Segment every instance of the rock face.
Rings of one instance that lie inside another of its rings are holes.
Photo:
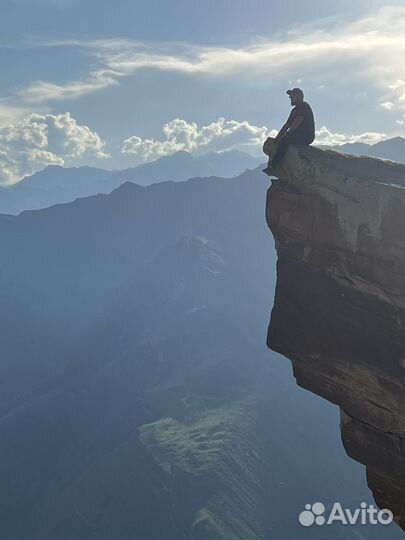
[[[278,253],[276,294],[268,334],[268,346],[291,360],[298,384],[340,406],[342,438],[348,454],[366,465],[368,482],[378,504],[392,509],[398,523],[405,527],[405,212],[405,165],[368,157],[359,157],[302,146],[292,146],[277,171],[278,177],[268,190],[266,210],[267,222],[274,236]],[[268,138],[263,149],[270,155],[274,152],[274,140]]]

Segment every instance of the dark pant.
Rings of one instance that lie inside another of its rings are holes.
[[[277,145],[277,149],[271,161],[271,166],[276,167],[282,160],[290,144],[295,144],[308,145],[312,143],[313,139],[311,140],[299,134],[292,133],[291,135],[285,135],[278,141]]]

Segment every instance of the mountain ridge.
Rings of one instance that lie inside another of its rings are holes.
[[[184,182],[165,182],[145,187],[127,184],[109,194],[89,197],[39,210],[0,216],[0,240],[4,255],[0,269],[0,323],[2,331],[0,426],[0,496],[3,507],[0,535],[9,540],[66,540],[96,536],[101,540],[118,538],[171,539],[200,537],[215,540],[297,536],[301,528],[296,518],[307,500],[351,496],[363,500],[362,470],[346,460],[334,430],[335,410],[320,407],[318,399],[295,389],[288,367],[265,349],[265,331],[272,294],[268,281],[274,279],[274,254],[264,218],[264,202],[268,181],[259,168],[233,179],[197,178]],[[340,473],[332,486],[322,471],[338,467]],[[301,450],[297,460],[297,439]]]
[[[95,167],[63,167],[56,165],[50,165],[41,171],[25,178],[13,186],[5,187],[0,189],[0,213],[18,213],[24,210],[33,209],[38,209],[64,202],[70,202],[77,198],[89,196],[99,193],[109,193],[125,181],[146,185],[169,180],[178,181],[184,181],[192,177],[200,176],[233,177],[244,170],[255,167],[260,163],[259,159],[239,151],[234,150],[226,152],[218,153],[212,152],[200,155],[195,155],[189,152],[181,151],[135,167],[116,171],[109,171]],[[6,195],[13,199],[7,201]],[[1,198],[4,189],[4,197]]]
[[[62,167],[58,165],[50,165],[37,173],[26,177],[14,186],[0,188],[0,213],[17,214],[24,210],[41,208],[100,193],[108,193],[126,181],[146,185],[164,181],[184,181],[194,177],[233,177],[247,169],[255,169],[265,160],[237,150],[231,150],[224,152],[201,154],[193,154],[184,150],[135,167],[116,171],[109,171],[95,167],[84,166],[80,167]],[[401,136],[371,144],[357,143],[326,147],[341,152],[347,152],[356,155],[362,154],[397,161],[405,161],[405,140]]]

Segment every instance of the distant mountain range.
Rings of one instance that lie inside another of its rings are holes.
[[[184,150],[135,167],[116,171],[109,171],[92,167],[80,167],[66,168],[52,165],[33,175],[26,177],[17,184],[6,188],[0,188],[0,213],[17,214],[24,210],[44,208],[54,204],[70,202],[78,198],[103,193],[108,193],[128,180],[143,186],[164,181],[184,181],[193,177],[233,177],[248,169],[256,168],[262,160],[242,152],[233,150],[225,152],[194,155]]]
[[[248,169],[253,169],[265,162],[265,157],[259,158],[240,151],[233,150],[227,152],[196,155],[183,151],[160,158],[155,161],[124,170],[112,171],[91,167],[66,168],[58,166],[49,166],[31,176],[26,177],[14,186],[0,188],[0,213],[17,214],[24,210],[44,208],[55,204],[70,202],[78,198],[90,196],[99,193],[109,193],[123,183],[128,181],[141,185],[148,185],[164,181],[183,181],[196,177],[209,177],[214,176],[227,178],[234,177]],[[329,147],[335,150],[360,155],[368,155],[401,162],[405,162],[405,138],[397,137],[371,145],[360,143],[346,144],[341,146]]]
[[[112,192],[15,216],[0,215],[2,258],[0,269],[1,386],[0,399],[0,537],[9,540],[130,539],[217,539],[301,538],[302,529],[297,518],[308,501],[363,500],[368,497],[361,466],[347,459],[339,441],[337,411],[295,386],[289,364],[264,347],[275,277],[275,253],[263,214],[268,180],[258,168],[233,179],[197,178],[184,182],[165,182],[143,187],[127,182]],[[321,527],[311,530],[311,538],[325,538]],[[339,538],[353,537],[352,529],[339,531]]]
[[[338,151],[355,155],[362,155],[380,158],[403,163],[405,162],[405,139],[402,137],[397,137],[389,139],[374,144],[356,143],[350,143],[338,146],[328,147]]]

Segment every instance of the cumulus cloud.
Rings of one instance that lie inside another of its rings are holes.
[[[323,125],[319,130],[316,131],[316,136],[314,144],[321,146],[323,145],[332,146],[337,146],[349,143],[357,143],[374,144],[388,137],[386,134],[378,132],[367,132],[359,134],[344,134],[333,132]]]
[[[304,73],[309,71],[314,85],[319,80],[330,79],[340,86],[358,79],[382,93],[392,94],[381,98],[383,102],[392,102],[395,108],[399,106],[399,97],[403,95],[403,86],[395,87],[405,79],[405,68],[400,51],[405,52],[403,33],[405,22],[405,7],[385,7],[367,16],[353,21],[331,21],[326,25],[324,21],[321,28],[304,26],[295,28],[282,37],[270,40],[262,38],[245,46],[229,47],[196,46],[188,44],[156,43],[115,39],[105,40],[48,42],[45,46],[73,46],[83,48],[96,59],[97,65],[84,80],[70,81],[63,85],[45,81],[36,81],[19,92],[20,97],[31,102],[71,99],[118,83],[121,78],[129,76],[142,69],[149,69],[183,73],[191,75],[216,77],[249,76],[265,76],[272,80],[289,78],[298,72]]]
[[[0,127],[0,184],[13,184],[24,176],[32,174],[48,165],[70,166],[80,164],[89,156],[103,158],[108,156],[104,150],[105,144],[97,133],[93,131],[87,126],[80,124],[67,112],[63,114],[31,114],[22,120]],[[220,152],[236,149],[261,156],[263,142],[269,136],[275,136],[277,131],[264,126],[257,126],[245,121],[238,121],[220,117],[216,121],[200,126],[195,122],[189,122],[180,118],[176,118],[162,127],[163,135],[162,139],[144,138],[134,135],[124,140],[121,147],[121,153],[134,156],[144,161],[149,161],[183,150],[198,154],[209,152]],[[334,132],[323,125],[316,133],[315,145],[337,146],[347,143],[360,142],[372,144],[386,138],[385,133],[371,132],[356,134],[344,134]]]
[[[234,120],[229,120],[221,117],[216,121],[204,126],[200,126],[196,123],[177,118],[163,126],[164,140],[144,139],[135,135],[124,140],[121,149],[122,153],[136,155],[144,160],[150,160],[182,150],[197,153],[203,153],[211,151],[218,152],[234,149],[243,150],[254,153],[260,150],[267,136],[277,134],[265,127],[255,126],[246,121],[239,122]]]
[[[42,114],[34,113],[29,115],[21,121],[0,126],[0,184],[11,184],[16,182],[26,175],[32,174],[48,165],[69,165],[76,162],[89,154],[101,158],[109,156],[104,152],[105,144],[96,132],[92,131],[88,126],[80,124],[67,112],[62,114]]]
[[[200,126],[196,123],[177,118],[163,126],[164,139],[154,139],[142,138],[136,135],[130,137],[123,141],[121,153],[135,155],[145,161],[156,159],[160,157],[172,154],[180,150],[184,150],[195,153],[205,153],[211,151],[219,152],[236,149],[254,154],[261,154],[264,140],[269,136],[275,136],[277,131],[264,126],[255,126],[246,121],[241,122],[221,117],[216,121],[204,126]],[[323,125],[316,133],[315,144],[333,146],[356,142],[362,142],[368,144],[373,144],[387,137],[384,133],[374,132],[368,132],[360,134],[343,134],[334,132]]]

